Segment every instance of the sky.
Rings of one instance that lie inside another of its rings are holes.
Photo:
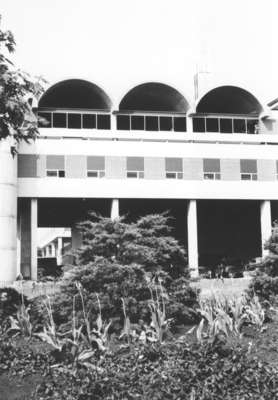
[[[278,0],[113,0],[24,0],[1,0],[2,28],[9,28],[15,35],[17,46],[14,62],[21,68],[33,75],[41,75],[51,84],[60,80],[73,77],[88,79],[104,88],[108,92],[117,92],[121,97],[133,86],[148,81],[175,82],[177,88],[190,97],[193,93],[193,76],[197,69],[208,69],[215,82],[222,81],[228,84],[237,84],[249,89],[266,102],[278,97],[278,73],[277,28]]]

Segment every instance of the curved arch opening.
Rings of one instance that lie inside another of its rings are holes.
[[[136,86],[127,93],[122,100],[119,106],[119,110],[124,111],[137,111],[160,112],[169,112],[186,113],[189,108],[189,104],[182,94],[172,87],[165,84],[154,82],[149,82]]]
[[[69,80],[61,81],[48,89],[41,98],[38,104],[39,108],[51,108],[74,109],[89,109],[110,111],[111,107],[111,101],[107,94],[99,87],[91,82],[79,79],[71,79]]]
[[[207,113],[230,114],[245,114],[258,115],[262,111],[262,107],[258,100],[249,92],[241,88],[233,86],[222,86],[214,89],[210,91],[205,95],[201,99],[198,104],[196,109],[197,113]]]

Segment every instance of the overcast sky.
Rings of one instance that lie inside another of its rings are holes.
[[[198,64],[207,63],[211,72],[218,77],[222,77],[228,82],[241,84],[253,89],[262,96],[264,100],[269,101],[278,96],[278,72],[277,30],[278,0],[129,0],[24,0],[1,0],[1,11],[4,27],[14,31],[17,43],[16,63],[21,67],[34,75],[42,75],[51,83],[63,78],[74,77],[87,78],[103,87],[109,93],[110,88],[123,93],[130,88],[130,82],[135,84],[151,80],[169,82],[176,81],[183,91],[191,95],[193,91],[193,76]]]

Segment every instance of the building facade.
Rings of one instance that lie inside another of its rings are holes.
[[[114,218],[126,213],[131,219],[144,214],[160,212],[168,210],[173,217],[173,234],[187,247],[189,267],[193,276],[197,276],[199,266],[209,266],[224,257],[244,260],[264,255],[263,243],[270,236],[272,221],[278,217],[278,120],[277,101],[266,105],[248,90],[237,86],[223,85],[209,88],[196,99],[190,99],[177,88],[164,83],[148,82],[133,87],[125,92],[117,101],[96,84],[80,79],[69,79],[51,86],[42,96],[35,109],[39,118],[40,136],[33,144],[21,143],[15,160],[10,155],[10,142],[5,140],[0,143],[0,196],[3,200],[0,209],[0,254],[2,262],[0,269],[0,281],[12,281],[20,271],[25,278],[37,279],[37,227],[72,227],[72,247],[78,247],[82,240],[74,225],[86,216],[89,209]]]

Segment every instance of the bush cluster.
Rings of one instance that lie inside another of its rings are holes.
[[[248,289],[248,293],[252,296],[254,294],[258,296],[261,301],[265,301],[265,300],[272,303],[276,301],[275,298],[278,294],[278,277],[272,277],[265,274],[259,274],[253,278],[250,284]]]
[[[90,312],[91,321],[95,320],[99,312],[98,295],[101,305],[102,318],[113,320],[113,329],[122,326],[123,314],[123,298],[127,314],[133,324],[141,321],[150,322],[150,314],[149,301],[151,297],[150,288],[161,283],[165,289],[167,295],[164,300],[166,304],[167,318],[171,318],[174,324],[192,324],[198,320],[197,311],[197,293],[189,286],[187,262],[185,251],[178,241],[171,236],[170,218],[165,214],[149,215],[139,218],[136,222],[128,223],[122,218],[114,221],[91,213],[89,219],[79,224],[83,239],[83,243],[76,253],[76,266],[66,273],[61,286],[61,292],[56,295],[54,303],[54,319],[59,324],[65,324],[71,319],[72,309],[72,297],[76,296],[76,310],[81,312],[81,302],[75,282],[83,284],[86,307]]]
[[[7,317],[11,316],[15,316],[19,305],[22,304],[22,301],[27,305],[28,302],[26,296],[22,296],[16,289],[9,287],[5,287],[7,288],[1,288],[0,291],[0,323],[2,323]]]
[[[161,400],[168,399],[227,400],[244,399],[261,400],[272,400],[278,397],[278,385],[277,370],[259,361],[255,358],[251,358],[240,348],[232,350],[227,357],[223,357],[212,348],[205,346],[189,346],[179,343],[159,345],[160,344],[132,348],[129,352],[117,351],[97,361],[93,369],[80,368],[73,374],[67,369],[57,369],[47,376],[37,390],[36,400],[47,400],[55,398],[71,400],[103,399],[138,399],[147,400],[152,399]]]
[[[123,324],[123,308],[122,299],[124,299],[127,314],[132,323],[137,323],[141,320],[149,322],[150,316],[149,300],[151,299],[150,282],[145,272],[140,265],[121,265],[103,258],[98,258],[93,262],[83,267],[78,266],[71,270],[70,275],[63,283],[61,287],[61,292],[57,294],[53,302],[54,318],[58,324],[65,324],[71,319],[72,313],[72,299],[77,293],[76,282],[81,282],[83,289],[83,293],[86,305],[86,309],[90,311],[90,318],[92,321],[96,320],[99,310],[98,297],[100,302],[102,316],[105,320],[112,319],[114,329],[121,328]],[[167,294],[165,301],[167,313],[167,318],[172,318],[174,324],[190,324],[195,322],[199,319],[196,310],[198,305],[196,292],[189,285],[188,280],[181,278],[174,280],[166,274],[162,273],[156,278],[162,280]],[[76,295],[76,309],[80,314],[82,305],[80,297]]]

